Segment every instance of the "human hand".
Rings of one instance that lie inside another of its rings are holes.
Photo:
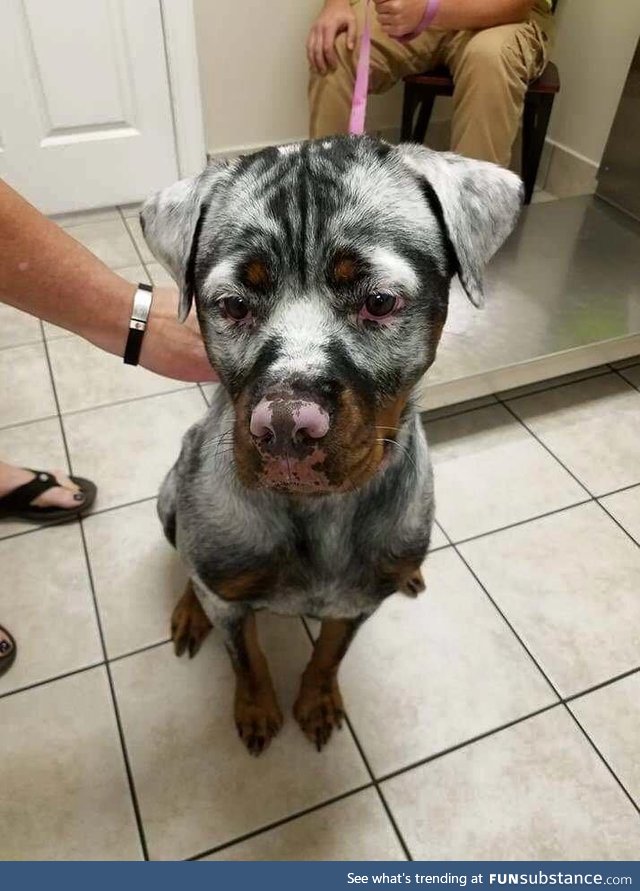
[[[178,294],[176,290],[171,288],[154,288],[154,292],[151,310],[141,349],[140,365],[158,374],[174,379],[191,382],[218,381],[219,377],[212,367],[206,355],[196,315],[192,311],[184,323],[180,323],[177,316]]]
[[[326,0],[325,5],[312,26],[309,33],[306,46],[308,60],[311,68],[321,75],[325,75],[329,69],[334,70],[337,66],[338,62],[334,47],[336,36],[345,31],[347,32],[347,45],[350,50],[354,50],[356,42],[356,18],[352,8],[347,0]]]
[[[393,38],[399,38],[414,32],[420,23],[425,10],[425,0],[374,0],[377,18],[384,33]]]

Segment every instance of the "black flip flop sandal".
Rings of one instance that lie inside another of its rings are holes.
[[[58,480],[51,474],[44,471],[30,470],[36,475],[33,480],[15,489],[0,499],[0,518],[12,518],[34,523],[59,523],[73,519],[89,508],[94,502],[97,491],[95,484],[86,479],[73,476],[69,478],[79,487],[84,499],[72,508],[48,507],[42,507],[34,506],[31,502],[51,488],[60,486]]]
[[[11,667],[15,660],[17,649],[15,641],[11,634],[2,626],[0,626],[0,678]]]

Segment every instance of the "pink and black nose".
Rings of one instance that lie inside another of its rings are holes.
[[[312,447],[328,433],[330,425],[329,416],[325,409],[315,401],[290,395],[284,396],[280,395],[272,398],[264,397],[252,411],[250,423],[250,432],[261,448],[273,456],[300,455]]]

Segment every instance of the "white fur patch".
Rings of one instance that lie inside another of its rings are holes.
[[[418,286],[418,278],[410,263],[400,255],[392,250],[381,246],[377,246],[369,253],[368,258],[381,280],[391,286],[395,286],[403,289],[412,290]]]
[[[205,294],[211,294],[226,285],[230,285],[235,283],[234,277],[237,265],[237,260],[232,257],[228,257],[214,265],[208,274],[205,283],[204,290]]]
[[[294,373],[301,373],[318,370],[327,364],[327,358],[321,346],[329,341],[332,327],[332,321],[327,308],[318,300],[310,298],[303,300],[288,301],[277,308],[269,326],[269,334],[276,334],[282,344],[282,354],[272,367],[272,371],[288,375]]]
[[[283,155],[287,155],[299,152],[300,148],[300,143],[293,143],[291,144],[283,145],[278,147],[279,154]]]

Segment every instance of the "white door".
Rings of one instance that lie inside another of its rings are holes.
[[[178,178],[178,171],[160,0],[0,0],[0,175],[45,213],[56,213],[135,201]]]

